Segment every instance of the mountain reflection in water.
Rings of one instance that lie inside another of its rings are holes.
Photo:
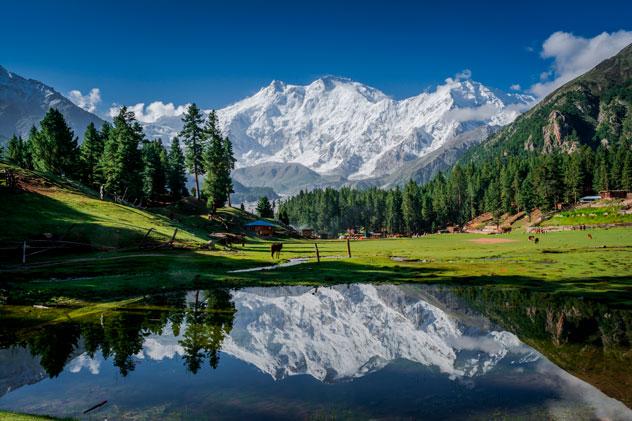
[[[632,413],[621,401],[629,406],[631,317],[630,311],[617,311],[589,302],[515,291],[499,292],[483,288],[445,288],[424,286],[351,284],[325,288],[289,287],[204,290],[152,296],[139,305],[29,330],[3,322],[0,331],[0,409],[78,417],[93,403],[109,400],[97,414],[119,418],[201,417],[226,418],[310,417],[314,416],[459,418],[466,415],[486,418],[493,414],[539,418],[600,417],[632,420]]]

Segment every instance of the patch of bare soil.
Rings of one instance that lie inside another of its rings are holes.
[[[492,244],[509,243],[517,241],[515,240],[508,239],[504,238],[479,238],[477,239],[472,239],[467,241],[469,241],[478,244]]]

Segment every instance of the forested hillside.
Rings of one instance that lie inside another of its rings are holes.
[[[587,73],[555,91],[528,112],[481,144],[472,148],[447,174],[438,174],[429,184],[419,185],[411,180],[403,190],[395,189],[387,192],[374,189],[360,192],[347,189],[335,190],[331,189],[303,192],[283,203],[279,211],[295,225],[313,225],[316,229],[335,232],[348,227],[360,226],[373,230],[385,228],[392,232],[427,232],[449,224],[461,224],[483,212],[492,212],[496,215],[509,212],[553,209],[558,204],[574,204],[582,195],[607,190],[632,190],[632,46],[628,46],[617,55],[603,62]]]

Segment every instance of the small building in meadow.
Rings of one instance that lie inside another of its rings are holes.
[[[600,191],[599,194],[602,200],[603,199],[625,199],[627,195],[627,191],[623,190],[608,190],[606,191]]]
[[[274,230],[276,225],[268,221],[262,220],[257,220],[252,222],[245,224],[246,229],[255,233],[259,236],[270,236],[274,234]]]
[[[300,230],[301,236],[307,238],[314,238],[314,230],[311,228],[304,228]]]

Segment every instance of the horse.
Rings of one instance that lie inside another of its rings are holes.
[[[271,257],[274,258],[275,258],[275,254],[276,252],[276,257],[277,259],[280,258],[280,254],[282,250],[283,246],[283,244],[281,243],[272,243],[270,247],[271,253]]]

